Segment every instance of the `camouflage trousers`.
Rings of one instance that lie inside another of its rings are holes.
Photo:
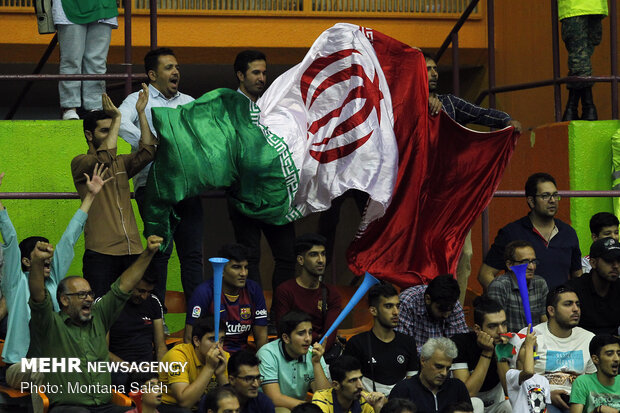
[[[568,76],[592,76],[591,57],[595,47],[601,42],[602,34],[602,23],[603,15],[583,15],[563,19],[561,28],[562,38],[568,52]],[[594,82],[579,82],[577,83],[568,83],[566,88],[573,88],[578,89],[592,86]]]

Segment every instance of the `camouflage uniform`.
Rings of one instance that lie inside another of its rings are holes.
[[[562,21],[562,38],[568,52],[568,76],[592,76],[591,57],[594,51],[594,47],[600,44],[602,36],[602,20],[604,16],[600,15],[585,15],[566,18]],[[567,88],[582,88],[592,86],[593,82],[580,82],[576,83],[568,83]]]

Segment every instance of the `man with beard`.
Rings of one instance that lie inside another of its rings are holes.
[[[274,269],[271,282],[272,291],[276,291],[278,286],[292,277],[295,267],[295,254],[294,247],[295,231],[293,222],[282,225],[274,225],[265,223],[257,219],[251,218],[241,213],[229,201],[229,213],[231,222],[233,226],[236,242],[248,246],[248,278],[262,285],[259,265],[261,254],[261,232],[265,237],[273,255],[274,263]],[[237,55],[234,64],[234,70],[239,86],[237,91],[249,100],[248,109],[253,120],[257,122],[260,110],[256,104],[259,97],[265,91],[267,78],[266,70],[266,57],[262,52],[253,50],[244,50]],[[277,295],[273,294],[274,302],[278,299]]]
[[[494,242],[486,256],[478,274],[478,280],[486,290],[493,279],[505,265],[504,252],[506,245],[510,242],[516,240],[524,240],[530,242],[534,249],[538,260],[537,271],[547,282],[549,290],[567,282],[571,278],[576,278],[582,275],[580,248],[576,232],[571,226],[559,220],[554,218],[558,210],[560,198],[556,185],[555,179],[547,173],[536,173],[528,177],[525,186],[525,195],[530,211],[528,215],[507,225],[499,230]]]
[[[594,334],[578,326],[581,312],[579,298],[574,290],[566,286],[559,286],[549,293],[547,299],[547,315],[549,321],[533,327],[537,340],[536,350],[538,357],[534,366],[534,372],[547,378],[550,384],[552,405],[547,406],[549,413],[568,412],[569,408],[568,404],[573,381],[580,375],[594,373],[596,368],[591,359],[589,349],[589,344]],[[519,332],[525,335],[527,331],[527,327]]]
[[[109,336],[109,342],[110,360],[114,362],[149,362],[154,360],[161,361],[168,349],[166,345],[163,324],[163,313],[161,304],[157,297],[153,295],[155,280],[150,273],[147,273],[131,292],[131,296],[117,320],[110,329]],[[120,372],[112,372],[112,384],[127,385],[129,374]]]
[[[495,351],[495,346],[506,343],[507,339],[500,335],[507,332],[506,314],[500,304],[487,296],[483,295],[474,299],[474,331],[455,335],[452,338],[458,349],[458,355],[454,360],[452,366],[453,377],[462,381],[467,387],[476,411],[483,410],[487,413],[511,413],[512,409],[509,401],[505,399],[506,376],[509,366],[506,360],[498,360]]]
[[[174,230],[173,237],[176,246],[181,268],[181,281],[186,300],[190,299],[195,289],[203,280],[202,249],[203,215],[200,197],[192,197],[179,202],[174,209],[180,220]],[[157,133],[153,126],[151,108],[158,107],[173,108],[194,101],[193,97],[179,92],[180,68],[173,50],[166,48],[158,48],[147,53],[144,58],[145,71],[149,79],[148,91],[149,99],[146,109],[146,118],[149,128],[156,137]],[[135,104],[138,98],[138,91],[127,96],[119,108],[122,115],[119,135],[131,145],[132,154],[139,151],[140,126],[138,113],[135,109]],[[173,248],[173,242],[170,242],[167,249],[154,257],[149,272],[153,272],[156,282],[154,293],[162,303],[165,298],[168,262]],[[147,178],[152,164],[147,164],[134,178],[135,198],[142,216],[144,212],[144,202]]]
[[[375,392],[362,394],[364,387],[362,381],[362,376],[360,363],[354,358],[349,356],[343,355],[332,363],[329,367],[332,384],[332,389],[320,390],[313,395],[312,402],[320,407],[323,413],[342,413],[347,412],[368,413],[380,412],[382,407],[387,400],[383,393]]]
[[[344,354],[354,357],[361,364],[362,380],[365,388],[388,395],[395,384],[405,378],[415,375],[419,369],[416,341],[413,337],[394,331],[399,322],[399,314],[400,300],[397,292],[392,285],[387,283],[375,285],[368,290],[369,311],[374,317],[372,330],[353,336],[346,344]]]
[[[83,275],[95,292],[97,297],[103,296],[122,272],[132,264],[143,250],[140,236],[132,208],[130,196],[129,179],[137,173],[153,160],[156,149],[155,140],[148,126],[145,109],[150,98],[145,84],[135,104],[140,124],[140,133],[139,150],[131,154],[117,155],[117,146],[118,134],[121,123],[121,113],[106,94],[102,96],[103,111],[88,112],[84,118],[83,127],[88,146],[87,154],[78,155],[71,162],[71,168],[74,184],[81,199],[85,198],[88,192],[85,174],[91,172],[96,164],[103,164],[109,168],[109,176],[114,177],[102,190],[100,195],[94,200],[85,225],[85,250],[83,258]]]
[[[579,326],[596,334],[618,334],[618,328],[620,324],[620,284],[618,280],[620,272],[620,243],[613,238],[603,238],[595,241],[590,248],[590,261],[592,268],[590,272],[568,283],[578,294],[581,305],[581,317]]]
[[[469,332],[469,328],[466,324],[463,309],[458,301],[460,290],[457,282],[451,274],[444,274],[436,277],[427,285],[420,285],[411,287],[401,292],[400,297],[401,306],[399,315],[400,319],[396,331],[414,337],[419,353],[423,344],[430,338],[441,337],[450,337],[456,334]]]
[[[429,338],[422,348],[420,359],[421,368],[419,374],[397,383],[389,395],[389,399],[398,398],[403,398],[413,401],[418,408],[417,413],[435,413],[440,412],[449,405],[456,402],[472,402],[467,389],[462,381],[449,377],[453,359],[457,357],[457,349],[455,344],[447,337]]]
[[[573,384],[570,401],[571,405],[570,413],[592,413],[617,413],[620,408],[620,381],[616,380],[620,359],[620,339],[609,334],[603,334],[593,337],[589,347],[592,360],[597,368],[596,374],[589,374],[578,377]]]
[[[531,316],[534,325],[547,321],[545,306],[548,289],[546,281],[540,276],[535,274],[539,260],[537,258],[533,247],[528,241],[516,240],[511,242],[506,246],[504,254],[506,272],[492,280],[488,288],[488,296],[503,305],[506,315],[508,332],[517,332],[528,324],[525,319],[524,308],[516,276],[509,268],[513,266],[527,264],[525,275],[528,293]]]
[[[229,259],[224,268],[222,278],[222,289],[220,314],[226,325],[226,335],[224,341],[224,350],[231,354],[241,350],[248,349],[248,336],[252,333],[254,337],[257,350],[267,343],[267,311],[262,290],[256,282],[248,279],[248,270],[247,249],[241,244],[228,244],[219,249],[217,257]],[[202,316],[213,313],[213,278],[201,284],[196,290],[189,303],[184,336],[184,342],[191,343],[193,323]]]
[[[285,282],[278,287],[275,293],[272,308],[272,313],[277,323],[285,313],[295,310],[301,311],[309,315],[312,320],[312,331],[313,341],[319,341],[322,336],[333,323],[341,311],[342,306],[340,295],[335,288],[322,282],[321,278],[325,271],[326,259],[325,238],[317,234],[305,234],[295,239],[295,252],[297,256],[297,261],[301,268],[299,276]],[[335,334],[326,339],[325,344],[326,352],[330,349],[335,339]]]
[[[90,370],[87,366],[87,362],[109,362],[109,356],[106,333],[119,315],[131,292],[141,279],[154,254],[161,245],[162,237],[151,235],[147,241],[147,247],[134,262],[112,285],[110,291],[94,304],[94,293],[87,280],[78,276],[65,277],[59,284],[56,295],[61,311],[55,313],[49,291],[45,288],[44,277],[44,262],[52,257],[54,249],[48,243],[38,242],[32,255],[31,270],[29,274],[29,281],[31,317],[30,325],[31,341],[30,354],[34,357],[51,358],[61,360],[68,358],[79,358],[80,371],[55,369],[52,373],[46,374],[46,381],[59,391],[48,392],[51,406],[50,413],[68,412],[83,413],[93,412],[103,413],[123,411],[128,409],[111,405],[111,396],[110,374],[107,370]],[[88,392],[72,391],[70,385],[87,386]]]

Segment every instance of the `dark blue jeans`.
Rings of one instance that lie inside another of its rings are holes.
[[[186,300],[188,303],[194,290],[203,280],[203,215],[200,197],[192,197],[179,202],[175,207],[175,211],[181,219],[173,235],[180,263],[181,281]],[[157,282],[154,293],[164,304],[166,290],[168,263],[174,245],[171,241],[166,251],[156,253],[147,271],[153,272]],[[141,187],[136,190],[135,197],[141,216],[143,215],[145,188]]]
[[[100,297],[110,290],[111,285],[135,260],[140,254],[132,255],[116,256],[103,254],[90,250],[86,250],[83,256],[83,276],[90,283],[91,289],[95,292],[96,297]]]

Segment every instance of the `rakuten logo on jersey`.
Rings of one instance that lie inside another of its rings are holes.
[[[250,325],[237,324],[231,325],[232,324],[227,324],[227,333],[225,334],[237,334],[246,332],[250,331],[252,326]]]

